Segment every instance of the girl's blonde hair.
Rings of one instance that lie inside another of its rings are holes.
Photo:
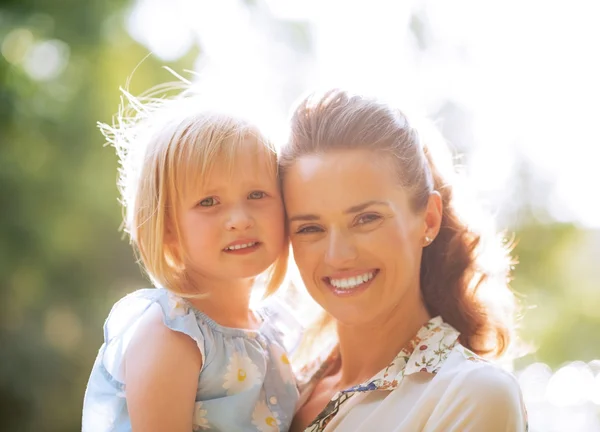
[[[232,175],[234,161],[239,152],[251,152],[257,155],[264,154],[274,178],[278,175],[275,147],[250,121],[223,111],[218,111],[205,107],[199,96],[193,94],[183,83],[159,86],[138,98],[122,88],[121,105],[112,125],[98,123],[101,131],[116,150],[120,164],[118,185],[124,210],[124,231],[128,234],[143,268],[155,285],[164,287],[177,294],[186,297],[194,297],[198,294],[191,289],[183,263],[185,251],[182,247],[173,248],[167,240],[167,231],[182,245],[177,207],[190,188],[207,180],[217,160],[224,163]],[[289,245],[286,234],[281,256],[266,270],[266,296],[274,293],[283,282],[287,268]],[[165,96],[174,90],[181,90],[173,97]]]
[[[280,153],[280,175],[284,179],[286,170],[302,156],[343,149],[369,149],[394,162],[398,183],[409,191],[413,210],[417,212],[423,211],[432,192],[437,191],[442,197],[443,215],[439,233],[432,244],[424,248],[420,273],[421,295],[431,316],[439,315],[461,333],[460,342],[481,356],[500,357],[510,345],[514,327],[515,298],[508,285],[511,266],[510,245],[489,226],[484,225],[486,220],[468,196],[461,193],[461,186],[447,146],[438,139],[423,139],[423,130],[417,131],[402,112],[380,101],[338,90],[332,90],[323,94],[313,94],[302,100],[294,112],[291,122],[291,137]],[[306,333],[305,342],[299,352],[299,363],[311,357],[310,348],[317,341],[331,338],[334,327],[333,319],[325,312]]]

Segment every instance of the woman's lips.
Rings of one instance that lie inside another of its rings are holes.
[[[338,296],[350,296],[359,294],[365,291],[372,283],[379,273],[379,269],[370,269],[366,270],[360,270],[348,272],[342,272],[323,278],[322,279],[331,292]]]

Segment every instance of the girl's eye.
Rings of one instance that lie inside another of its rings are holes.
[[[376,214],[365,214],[358,217],[356,223],[359,225],[363,225],[378,220],[382,217]]]
[[[296,232],[296,234],[310,234],[320,232],[323,230],[320,227],[312,225],[308,225],[310,226],[304,226],[299,228]]]
[[[217,199],[214,197],[207,197],[199,202],[198,205],[204,207],[209,207],[217,205],[218,203]]]
[[[261,191],[252,191],[248,196],[249,199],[255,200],[264,198],[266,195],[266,193]]]

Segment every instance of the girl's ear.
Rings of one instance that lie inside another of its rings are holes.
[[[164,240],[165,244],[171,246],[171,245],[175,245],[177,241],[177,236],[176,236],[174,228],[172,224],[168,219],[165,224],[164,235]]]
[[[170,266],[180,271],[184,269],[184,263],[182,254],[183,252],[181,247],[179,243],[176,239],[176,236],[165,233],[165,238],[164,245],[163,249],[168,261]]]
[[[176,261],[178,265],[181,264],[181,250],[177,233],[175,227],[170,218],[166,218],[165,222],[164,235],[164,247],[172,259]]]

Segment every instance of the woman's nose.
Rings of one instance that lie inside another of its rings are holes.
[[[330,235],[327,244],[327,250],[325,256],[326,264],[334,268],[338,268],[338,269],[350,267],[356,259],[358,255],[357,250],[350,237],[342,233],[333,231]]]

